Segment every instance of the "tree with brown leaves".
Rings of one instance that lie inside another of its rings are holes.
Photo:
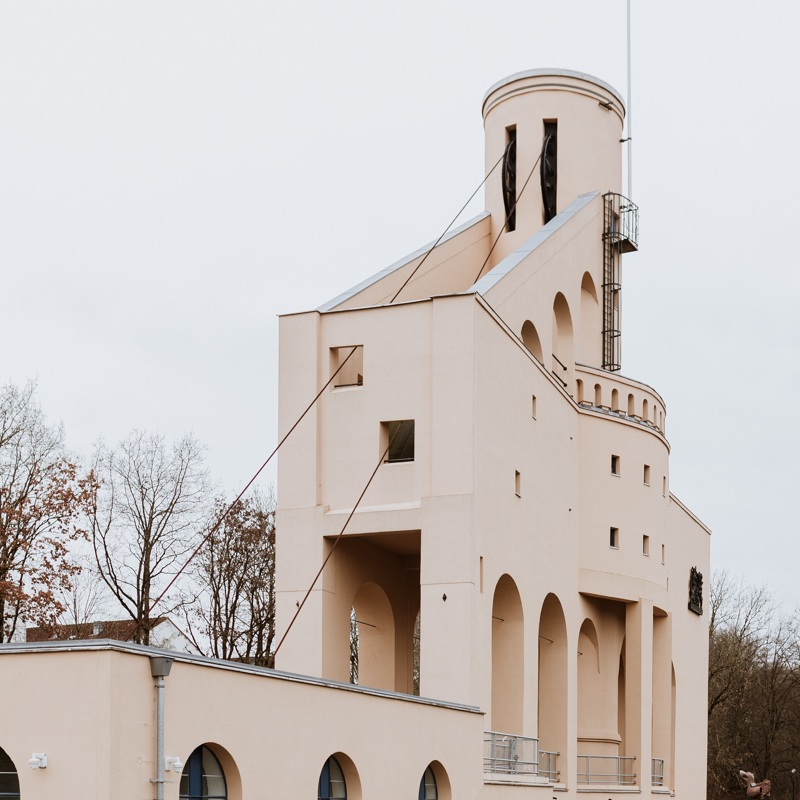
[[[62,427],[49,427],[35,398],[35,386],[29,383],[23,390],[11,384],[0,388],[0,642],[11,640],[20,627],[31,621],[44,628],[54,626],[64,607],[58,596],[59,590],[67,588],[71,579],[81,568],[70,558],[70,544],[87,534],[76,523],[88,507],[94,486],[93,477],[80,477],[78,466],[66,453]]]
[[[210,656],[264,666],[273,666],[273,646],[275,631],[275,503],[272,497],[265,498],[256,493],[229,508],[222,499],[217,498],[214,519],[218,520],[225,514],[223,521],[205,541],[194,563],[193,576],[200,588],[198,594],[184,606],[187,625],[195,645]]]

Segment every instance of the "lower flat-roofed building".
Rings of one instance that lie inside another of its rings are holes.
[[[707,619],[702,575],[709,573],[709,530],[670,492],[665,404],[656,389],[621,374],[620,296],[623,255],[638,250],[638,208],[620,193],[624,103],[612,88],[590,76],[561,70],[534,70],[502,80],[485,95],[486,212],[315,310],[281,317],[279,429],[287,432],[317,394],[319,399],[280,451],[278,485],[277,550],[278,634],[291,628],[276,656],[277,671],[175,653],[169,676],[153,678],[164,652],[106,641],[6,645],[0,648],[0,745],[24,799],[56,796],[145,798],[157,796],[158,691],[164,695],[165,798],[426,798],[453,799],[656,796],[702,797],[706,764]],[[36,754],[46,754],[46,768],[27,769]]]

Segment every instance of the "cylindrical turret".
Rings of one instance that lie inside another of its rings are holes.
[[[622,148],[620,143],[625,112],[623,100],[611,86],[589,75],[568,70],[538,69],[515,74],[495,84],[486,94],[483,104],[487,173],[505,152],[505,157],[486,183],[486,208],[492,213],[492,241],[497,236],[508,216],[509,224],[492,257],[491,267],[519,246],[557,213],[561,212],[579,195],[594,190],[620,192],[622,181]]]

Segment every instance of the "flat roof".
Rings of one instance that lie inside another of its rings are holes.
[[[0,656],[15,654],[35,654],[110,651],[145,657],[166,657],[175,661],[213,669],[218,669],[291,682],[324,687],[368,695],[473,713],[483,713],[478,707],[391,691],[356,685],[232,661],[197,655],[110,639],[93,639],[89,640],[52,640],[44,642],[16,642],[0,644]]]

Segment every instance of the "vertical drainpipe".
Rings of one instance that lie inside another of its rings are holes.
[[[165,763],[164,740],[164,699],[165,683],[164,678],[169,675],[173,659],[165,657],[155,657],[150,657],[151,676],[156,679],[157,701],[156,765],[156,778],[151,780],[157,786],[157,800],[164,800],[164,780]]]

